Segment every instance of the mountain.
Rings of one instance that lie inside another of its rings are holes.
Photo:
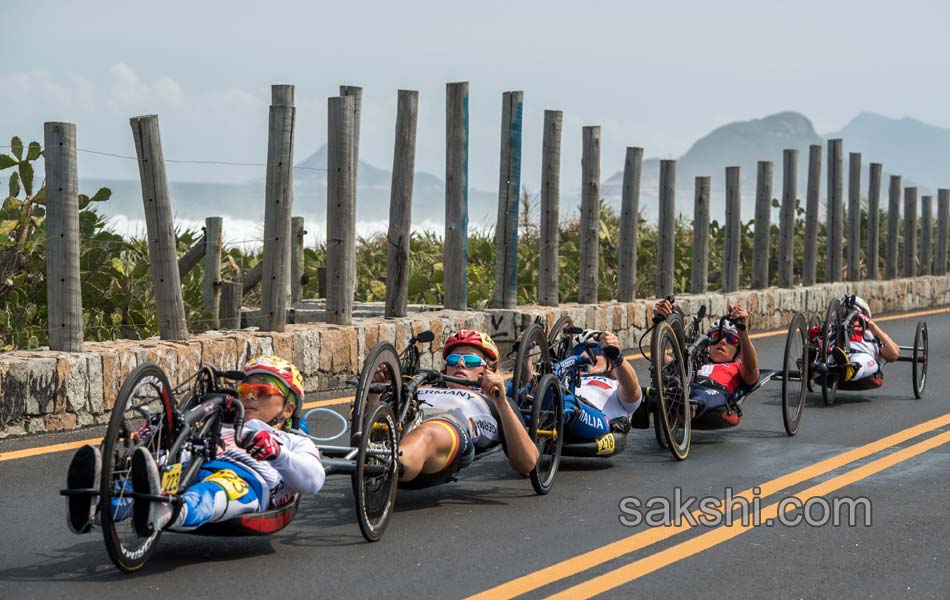
[[[861,152],[863,161],[883,163],[885,169],[933,189],[950,187],[950,130],[931,125],[912,118],[894,119],[870,112],[862,112],[839,131],[825,135],[826,139],[840,138],[844,140],[845,152]]]

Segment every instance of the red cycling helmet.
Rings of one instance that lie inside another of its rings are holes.
[[[444,360],[451,353],[453,349],[462,346],[471,346],[479,349],[487,356],[490,361],[497,361],[499,357],[498,347],[489,335],[473,329],[463,329],[450,336],[444,345],[442,355]]]
[[[265,374],[275,376],[285,383],[294,397],[294,403],[298,409],[302,407],[304,398],[304,383],[303,378],[299,371],[291,362],[276,356],[261,356],[248,362],[244,369],[245,377],[257,374]]]

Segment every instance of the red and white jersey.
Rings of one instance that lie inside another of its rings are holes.
[[[702,366],[695,375],[707,378],[722,386],[729,394],[733,393],[739,388],[742,383],[741,370],[741,361],[733,361],[722,363],[707,363]]]
[[[853,328],[853,332],[849,342],[849,355],[860,354],[865,354],[870,356],[877,362],[879,362],[880,356],[880,347],[878,342],[874,335],[869,331],[860,326],[856,325]]]
[[[603,376],[598,375],[582,377],[580,385],[576,390],[576,395],[582,398],[589,404],[601,410],[610,421],[618,417],[628,417],[633,414],[640,405],[641,399],[639,398],[632,404],[624,402],[619,398],[619,382],[615,379]]]

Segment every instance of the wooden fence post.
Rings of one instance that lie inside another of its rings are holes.
[[[305,270],[305,236],[306,234],[304,217],[292,217],[291,234],[292,243],[291,252],[291,306],[302,299],[303,277]]]
[[[221,283],[220,314],[220,327],[223,329],[241,329],[241,311],[243,294],[242,283],[226,281]]]
[[[922,211],[921,230],[920,268],[919,274],[926,275],[930,275],[932,271],[931,265],[932,261],[932,195],[925,195],[921,197]]]
[[[503,92],[501,128],[498,207],[495,237],[494,293],[492,305],[497,308],[513,308],[517,305],[518,275],[518,237],[522,147],[523,105],[523,92],[519,91]]]
[[[783,154],[783,193],[780,216],[779,230],[778,265],[779,287],[788,288],[794,286],[794,275],[793,246],[795,231],[795,212],[797,200],[797,169],[798,149],[784,149]]]
[[[726,206],[723,260],[722,291],[726,293],[738,290],[741,240],[741,183],[739,166],[726,167]]]
[[[904,244],[903,277],[915,277],[917,274],[917,234],[916,230],[917,214],[917,187],[905,187],[904,192]]]
[[[205,311],[210,321],[209,325],[211,329],[219,329],[222,240],[222,231],[223,219],[219,217],[208,217],[205,221],[205,234],[206,246],[204,258],[204,269],[203,296]]]
[[[901,190],[901,176],[891,174],[889,188],[888,219],[888,233],[886,253],[885,272],[885,279],[895,279],[898,275],[898,267],[899,251],[898,253]]]
[[[136,147],[147,228],[150,267],[156,301],[160,338],[166,340],[185,340],[188,336],[178,265],[174,227],[166,173],[163,156],[157,115],[146,115],[131,118],[130,122]]]
[[[708,258],[707,251],[708,247],[711,182],[711,178],[707,176],[697,176],[695,180],[694,195],[693,238],[691,273],[691,293],[706,293],[708,288]]]
[[[263,262],[258,262],[255,266],[248,270],[244,275],[241,282],[242,284],[242,294],[246,295],[260,283],[263,269]]]
[[[545,110],[542,151],[541,186],[540,244],[539,263],[539,304],[546,306],[557,306],[559,302],[559,205],[560,157],[563,116],[562,111]]]
[[[822,153],[823,147],[817,144],[809,146],[809,157],[805,222],[805,239],[803,251],[803,269],[802,282],[803,286],[811,286],[816,284],[817,276],[818,224],[820,188]]]
[[[938,221],[937,244],[934,273],[937,275],[945,275],[947,272],[948,234],[950,234],[950,200],[950,189],[938,189]]]
[[[826,282],[835,282],[840,281],[842,274],[844,225],[843,188],[842,172],[843,164],[843,148],[841,139],[828,140],[828,162],[827,229]]]
[[[620,222],[620,234],[618,264],[618,301],[623,302],[632,302],[636,297],[637,288],[638,228],[640,188],[642,165],[643,147],[627,147],[626,152],[623,176],[622,200]],[[708,202],[706,207],[708,212]]]
[[[582,170],[582,197],[580,223],[579,259],[580,264],[578,303],[593,304],[598,301],[599,218],[600,182],[600,152],[601,130],[599,126],[584,126],[583,131]]]
[[[446,90],[446,139],[445,230],[443,256],[445,291],[444,307],[448,309],[465,310],[467,306],[467,275],[468,253],[467,235],[468,223],[468,164],[469,142],[469,82],[447,83]]]
[[[207,238],[206,234],[200,237],[178,260],[178,269],[180,278],[182,278],[199,264],[204,258],[206,254]]]
[[[327,217],[327,284],[326,313],[327,321],[334,324],[351,325],[355,286],[355,181],[352,175],[353,155],[354,98],[347,96],[329,98],[328,123],[328,194]]]
[[[880,209],[880,189],[882,169],[882,163],[871,163],[869,174],[868,203],[868,235],[866,259],[867,263],[867,279],[876,280],[879,276],[879,251]]]
[[[656,286],[658,299],[674,294],[675,242],[675,204],[676,160],[660,160],[658,240]]]
[[[771,208],[773,163],[769,161],[758,161],[754,232],[752,283],[752,289],[761,289],[769,286],[770,216]]]
[[[82,297],[80,277],[79,226],[79,205],[76,126],[72,123],[46,122],[44,126],[44,154],[46,189],[46,264],[49,348],[55,351],[81,352],[83,340]]]
[[[261,331],[283,332],[287,321],[290,292],[291,226],[293,198],[293,148],[295,119],[294,96],[294,85],[272,85],[272,103],[270,107],[265,192],[265,210],[261,302]]]
[[[860,280],[860,261],[861,239],[860,225],[861,219],[860,204],[861,153],[851,152],[849,156],[849,185],[847,252],[848,281],[855,281]]]
[[[396,119],[388,235],[386,296],[385,317],[402,317],[407,314],[412,203],[419,91],[399,90],[398,94]]]

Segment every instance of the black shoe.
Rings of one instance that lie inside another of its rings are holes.
[[[631,422],[629,418],[625,416],[621,416],[611,420],[609,424],[611,432],[626,435],[629,431],[631,427]]]
[[[98,487],[101,470],[101,454],[97,447],[86,445],[78,449],[70,463],[67,475],[67,488],[71,490],[94,489]],[[78,534],[87,533],[92,529],[99,497],[93,494],[67,496],[67,524],[71,532]]]

